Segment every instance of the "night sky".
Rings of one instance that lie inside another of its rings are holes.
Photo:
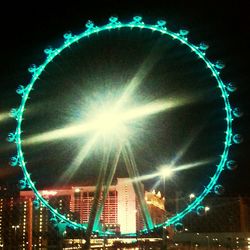
[[[221,76],[223,80],[235,82],[239,88],[230,99],[233,106],[238,105],[244,112],[244,116],[234,123],[234,129],[244,136],[244,143],[232,146],[231,155],[239,164],[238,170],[224,173],[220,181],[226,188],[226,195],[250,195],[249,168],[249,96],[249,30],[250,19],[247,4],[234,2],[221,5],[211,2],[196,4],[182,3],[168,4],[161,2],[148,4],[138,1],[131,2],[109,1],[102,1],[101,6],[96,1],[89,5],[71,4],[55,6],[41,2],[33,5],[9,4],[2,8],[1,21],[1,40],[0,95],[0,114],[4,114],[19,104],[19,98],[15,92],[17,86],[29,81],[27,69],[31,63],[41,63],[45,57],[43,51],[49,44],[57,48],[63,41],[63,34],[70,30],[73,34],[83,31],[85,23],[90,19],[98,25],[104,25],[111,15],[116,15],[122,20],[129,20],[136,15],[142,15],[146,23],[154,23],[159,19],[166,19],[171,30],[177,31],[182,27],[190,30],[190,41],[197,44],[201,41],[205,41],[210,45],[208,56],[211,61],[221,59],[227,64]],[[158,138],[167,138],[167,134],[159,129],[155,129],[155,137],[149,134],[144,141],[139,139],[140,143],[135,142],[135,152],[138,156],[138,165],[149,166],[146,173],[150,173],[150,163],[157,164],[165,159],[159,159],[164,147],[169,146],[164,158],[172,158],[179,149],[179,145],[185,144],[185,134],[196,134],[195,146],[190,147],[187,155],[183,156],[182,163],[218,156],[221,151],[221,134],[223,130],[222,103],[211,80],[202,66],[183,48],[179,50],[175,43],[164,48],[160,37],[137,31],[131,37],[127,31],[116,34],[105,34],[94,38],[91,42],[74,46],[49,68],[40,80],[39,87],[32,97],[30,104],[36,111],[36,115],[27,115],[25,132],[27,136],[35,131],[46,131],[60,123],[64,124],[73,119],[70,115],[75,112],[74,107],[86,101],[97,87],[87,83],[83,92],[78,82],[83,79],[99,79],[103,76],[103,72],[112,71],[114,80],[129,80],[145,57],[150,49],[163,46],[161,53],[167,57],[169,61],[159,60],[156,69],[146,78],[143,93],[152,93],[158,91],[164,96],[169,94],[191,96],[199,101],[170,113],[172,124],[176,123],[175,127],[170,125],[171,140],[157,143]],[[78,150],[72,145],[81,143],[77,138],[68,141],[69,149],[57,142],[25,149],[35,179],[42,178],[43,185],[54,183],[53,175],[60,173],[62,164],[68,160],[66,156],[73,156]],[[10,147],[6,141],[7,133],[15,128],[14,120],[0,120],[0,183],[16,183],[21,171],[8,167],[8,158],[16,151]],[[201,171],[190,175],[179,178],[179,183],[187,182],[180,188],[189,190],[194,188],[194,182],[202,186],[205,177],[200,177]],[[163,118],[157,123],[146,123],[148,129],[158,128],[159,123],[167,121]],[[175,85],[164,85],[170,75]],[[112,84],[108,83],[103,88],[115,88]],[[164,76],[164,66],[169,70],[169,74]],[[202,175],[209,175],[208,165]],[[53,174],[45,170],[54,166]],[[106,65],[103,63],[109,56],[110,64]],[[183,67],[184,75],[178,73]],[[51,87],[53,82],[57,83],[55,88]],[[154,149],[148,149],[151,142]],[[86,172],[88,179],[92,173]],[[148,156],[146,149],[153,154]],[[35,166],[42,167],[39,172]],[[109,77],[101,80],[108,82]],[[71,97],[64,96],[66,91]],[[152,98],[162,97],[155,94]],[[128,57],[121,61],[121,56]],[[144,38],[145,45],[140,44]],[[56,153],[51,154],[52,147]],[[155,86],[150,85],[155,80]],[[158,163],[153,157],[158,157]],[[124,47],[131,49],[124,51]],[[88,164],[95,164],[89,160]]]

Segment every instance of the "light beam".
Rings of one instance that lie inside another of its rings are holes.
[[[162,165],[159,169],[159,170],[153,173],[145,175],[140,176],[136,178],[133,178],[131,181],[135,182],[148,180],[151,179],[161,176],[165,175],[165,174],[169,176],[169,177],[176,172],[187,170],[204,165],[210,163],[208,162],[212,162],[209,160],[203,160],[205,161],[200,161],[192,163],[182,165],[178,166],[168,165]]]
[[[0,113],[0,122],[3,122],[9,118],[10,118],[9,112],[2,112],[4,113]]]
[[[95,134],[82,148],[78,154],[74,159],[70,165],[60,178],[59,181],[63,180],[65,183],[65,181],[69,181],[75,173],[80,166],[91,150],[98,138],[99,134]]]

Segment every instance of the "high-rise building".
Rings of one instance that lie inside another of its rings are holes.
[[[100,219],[101,224],[106,228],[115,230],[121,233],[134,233],[142,228],[142,223],[137,223],[140,213],[137,200],[132,183],[129,178],[118,178],[116,184],[110,186],[108,194],[104,204],[102,213]],[[73,187],[66,189],[43,190],[39,191],[42,196],[49,201],[51,205],[59,209],[60,213],[64,214],[68,217],[72,217],[79,223],[88,223],[89,216],[94,198],[95,186],[73,186]],[[146,202],[148,205],[150,213],[155,223],[159,223],[163,221],[165,212],[164,203],[164,198],[160,196],[146,191],[145,196]],[[24,206],[30,200],[35,199],[33,191],[21,191],[20,196]],[[42,217],[46,216],[40,211],[40,216],[37,225],[42,221],[43,222],[49,220]],[[39,216],[34,212],[35,220]]]
[[[19,217],[20,213],[19,212],[19,200],[18,193],[14,190],[5,186],[0,186],[0,249],[8,249],[9,246],[15,246],[19,241],[20,243],[21,235],[21,225]]]
[[[1,187],[0,192],[0,248],[10,247],[14,246],[21,249],[45,248],[50,245],[57,247],[60,237],[57,231],[49,220],[50,214],[47,208],[42,206],[34,206],[35,197],[33,191],[29,190],[20,191],[20,196],[17,191],[15,194],[8,192],[7,188]],[[135,194],[132,182],[129,178],[118,178],[116,182],[110,186],[100,219],[100,225],[105,230],[111,230],[117,233],[127,233],[136,232],[144,227],[144,225],[138,201]],[[94,197],[95,186],[72,186],[72,187],[61,189],[56,189],[40,190],[39,192],[49,203],[53,207],[58,209],[60,213],[65,215],[69,219],[81,223],[88,223],[88,221]],[[145,192],[145,201],[148,206],[148,209],[154,223],[159,223],[163,221],[165,217],[164,198],[159,194],[154,192]]]
[[[145,199],[148,206],[149,211],[154,224],[159,224],[166,220],[167,213],[165,211],[165,197],[162,197],[162,196],[159,190],[156,194],[155,190],[154,190],[151,192],[145,191]]]

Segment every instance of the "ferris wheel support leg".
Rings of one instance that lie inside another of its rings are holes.
[[[102,200],[99,205],[99,207],[95,218],[94,225],[93,229],[95,230],[98,228],[99,220],[100,222],[100,217],[103,211],[104,205],[105,202],[108,194],[109,188],[112,182],[117,166],[120,156],[122,148],[122,146],[120,143],[119,148],[118,148],[112,163],[109,169],[109,174],[107,177],[107,179],[104,185],[104,189],[103,193]]]
[[[135,160],[129,143],[127,143],[126,146],[123,151],[122,151],[125,163],[129,176],[133,181],[132,181],[135,192],[138,199],[138,202],[142,213],[143,219],[147,229],[149,230],[153,228],[153,222],[146,203],[144,198],[144,194],[142,186],[142,183],[136,180],[139,176],[139,172],[137,168]]]
[[[104,152],[104,158],[103,158],[99,174],[97,181],[96,189],[95,191],[94,198],[89,217],[88,224],[85,237],[86,242],[83,249],[87,250],[90,249],[90,241],[93,230],[94,223],[99,205],[100,201],[100,199],[103,187],[103,184],[105,177],[109,160],[110,152],[110,148],[108,152]]]

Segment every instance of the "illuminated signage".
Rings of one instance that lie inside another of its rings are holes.
[[[44,190],[40,192],[42,193],[41,194],[44,196],[53,196],[57,194],[57,191],[52,191],[54,190],[48,191],[49,190]]]

